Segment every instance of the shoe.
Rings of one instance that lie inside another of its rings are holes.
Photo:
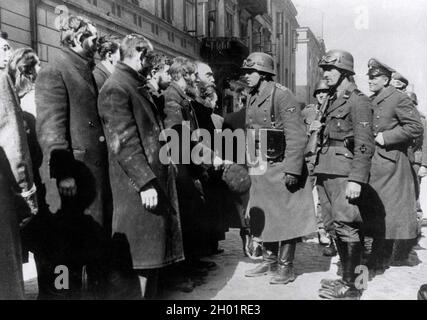
[[[295,280],[296,277],[294,273],[293,264],[295,254],[296,246],[296,241],[297,240],[293,239],[280,243],[279,251],[278,262],[277,274],[270,280],[270,284],[286,284]]]
[[[427,300],[427,284],[423,284],[420,288],[417,295],[417,299],[420,300]]]
[[[333,239],[331,237],[330,240],[329,245],[326,246],[323,250],[323,256],[332,257],[336,256],[337,254],[337,250]]]
[[[277,270],[277,274],[271,278],[270,283],[271,284],[286,284],[294,281],[296,278],[293,267],[292,265],[284,265],[286,266],[279,265]]]
[[[329,288],[332,287],[336,286],[337,284],[342,282],[342,280],[340,279],[322,279],[321,282],[321,287]]]
[[[331,240],[329,239],[327,234],[325,230],[323,229],[318,229],[318,233],[317,231],[318,237],[318,241],[320,245],[328,246],[331,242]]]
[[[252,241],[252,247],[250,250],[249,254],[249,258],[253,259],[254,260],[258,260],[261,256],[262,258],[262,244],[254,241],[253,243]]]
[[[343,300],[360,300],[362,291],[357,289],[356,288],[341,281],[330,287],[322,287],[319,291],[319,297],[324,299]]]
[[[217,268],[217,264],[216,263],[212,261],[194,260],[195,261],[191,261],[190,265],[195,268],[200,269],[202,269],[213,270]]]
[[[276,273],[277,271],[277,263],[266,262],[262,262],[254,268],[246,271],[245,273],[245,277],[257,277],[266,275],[270,274],[271,275]]]
[[[193,291],[196,285],[195,284],[192,279],[188,278],[187,278],[183,280],[183,281],[176,284],[175,283],[174,289],[185,293],[189,293]]]

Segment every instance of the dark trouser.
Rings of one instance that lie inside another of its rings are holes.
[[[360,211],[357,203],[350,203],[345,194],[348,180],[348,177],[325,175],[319,175],[317,181],[319,195],[325,226],[335,240],[340,258],[343,268],[343,280],[349,284],[353,284],[356,276],[355,269],[361,262],[363,236],[361,230],[361,226],[362,220]]]
[[[61,210],[54,215],[46,211],[40,212],[25,230],[25,237],[30,249],[34,254],[38,275],[39,299],[78,299],[82,297],[83,277],[87,275],[88,295],[84,297],[102,299],[107,289],[107,279],[109,268],[110,243],[108,237],[104,231],[91,217],[78,212]]]

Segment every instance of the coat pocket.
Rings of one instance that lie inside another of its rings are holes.
[[[335,151],[335,155],[337,155],[337,156],[352,160],[353,158],[353,154],[347,148],[343,147],[337,147]]]
[[[399,155],[400,151],[398,150],[393,150],[387,151],[386,149],[380,148],[377,147],[377,153],[383,158],[389,160],[393,162],[397,162]]]

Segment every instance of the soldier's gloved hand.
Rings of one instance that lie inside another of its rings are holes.
[[[309,131],[311,132],[320,130],[324,124],[323,124],[319,121],[318,120],[314,120],[310,125]]]
[[[292,187],[298,184],[298,177],[294,175],[290,174],[286,174],[285,177],[285,183],[287,187]]]
[[[419,177],[423,178],[427,176],[427,168],[426,166],[422,166],[419,168],[418,175]]]
[[[140,193],[142,204],[145,208],[151,210],[156,208],[158,204],[158,194],[155,188],[150,184],[150,185],[144,188]]]
[[[385,144],[384,138],[382,133],[381,132],[375,137],[375,141],[378,145],[382,146],[386,145]]]
[[[347,183],[346,192],[346,198],[350,200],[352,200],[356,199],[360,196],[361,190],[361,184],[360,184],[356,182],[350,181]]]
[[[71,178],[66,178],[59,181],[58,186],[58,191],[61,196],[68,197],[73,197],[75,196],[77,192],[77,188],[75,179],[70,177]]]

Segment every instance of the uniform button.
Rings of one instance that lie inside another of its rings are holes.
[[[95,165],[99,167],[100,165],[101,167],[101,162],[100,161],[96,161],[95,164]]]
[[[106,137],[102,136],[100,137],[99,138],[100,143],[101,142],[105,142],[105,138]]]
[[[95,127],[95,124],[91,121],[88,122],[89,126],[94,127]]]
[[[377,135],[377,133],[372,134],[374,135],[375,138]]]
[[[378,119],[381,117],[379,116],[375,117]]]
[[[376,128],[378,128],[378,125],[375,125]]]

